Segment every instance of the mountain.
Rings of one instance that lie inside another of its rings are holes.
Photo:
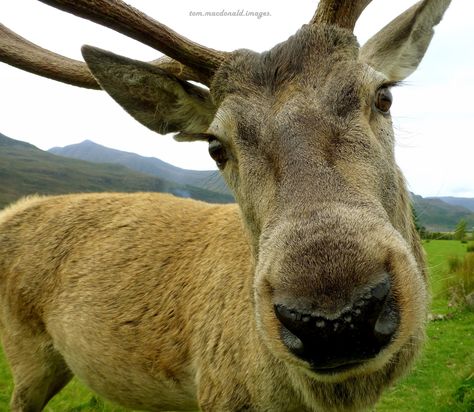
[[[212,202],[231,202],[232,198],[219,175],[212,171],[193,171],[177,168],[158,159],[145,157],[104,147],[88,141],[75,145],[51,149],[51,153],[42,151],[30,144],[12,139],[0,134],[0,208],[20,197],[31,193],[54,194],[78,192],[107,191],[149,191],[168,192],[185,197],[190,197]],[[461,218],[466,220],[469,228],[474,226],[473,199],[453,198],[425,198],[412,194],[412,198],[420,226],[424,226],[429,231],[453,231]],[[54,155],[60,153],[65,156],[88,158],[92,162]],[[218,191],[209,191],[208,187],[215,187]],[[185,184],[193,181],[193,185]],[[105,163],[91,163],[100,161]]]
[[[440,197],[438,198],[445,202],[452,205],[459,206],[463,207],[473,212],[474,212],[474,198],[470,198],[450,197]]]
[[[231,196],[230,192],[218,171],[198,171],[182,169],[174,166],[156,158],[141,156],[133,153],[116,150],[100,145],[89,140],[86,140],[78,144],[69,145],[64,147],[55,147],[49,150],[50,153],[91,162],[120,164],[136,171],[152,175],[180,184],[185,184],[195,186],[204,189]]]
[[[121,165],[111,164],[100,164],[62,157],[41,150],[30,144],[12,139],[0,133],[0,208],[23,196],[36,193],[41,194],[59,194],[79,192],[120,191],[124,192],[147,191],[172,193],[182,197],[189,197],[215,203],[227,203],[233,201],[231,196],[214,192],[190,185],[180,184],[153,176],[131,170]]]
[[[445,202],[442,198],[424,198],[420,196],[412,194],[412,199],[420,226],[424,226],[428,230],[434,232],[447,232],[454,231],[457,223],[464,218],[467,222],[467,226],[469,229],[474,227],[474,213],[466,207],[459,206]]]

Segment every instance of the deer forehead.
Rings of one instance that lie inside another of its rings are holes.
[[[349,31],[332,26],[303,26],[297,33],[286,41],[277,45],[268,52],[258,53],[248,50],[238,50],[232,53],[215,75],[211,88],[212,97],[219,109],[210,130],[214,132],[221,132],[229,129],[244,140],[264,138],[262,131],[271,129],[272,133],[279,129],[283,134],[300,129],[302,136],[317,126],[332,130],[347,129],[349,124],[360,118],[360,112],[368,119],[370,115],[371,97],[375,91],[385,80],[384,76],[358,60],[359,47],[355,37]]]

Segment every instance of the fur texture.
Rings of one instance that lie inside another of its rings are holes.
[[[0,214],[0,325],[3,345],[16,382],[11,405],[15,412],[38,411],[75,375],[100,395],[133,409],[227,411],[357,411],[372,406],[386,387],[408,370],[422,344],[428,297],[424,256],[413,222],[407,188],[394,159],[394,139],[390,116],[376,108],[376,94],[417,66],[431,37],[431,27],[438,22],[448,2],[427,0],[414,7],[371,40],[361,51],[351,31],[328,25],[305,26],[292,37],[262,55],[244,49],[231,53],[216,73],[208,93],[155,68],[94,49],[84,54],[101,85],[137,119],[156,131],[178,130],[201,139],[204,126],[211,141],[217,140],[222,150],[221,170],[239,205],[211,205],[160,194],[90,194],[25,199]],[[323,374],[289,351],[282,338],[282,326],[275,314],[275,304],[336,319],[365,292],[383,277],[388,276],[399,323],[391,342],[375,356],[347,369]],[[391,46],[389,41],[399,29],[400,40]],[[155,104],[167,104],[157,112]]]

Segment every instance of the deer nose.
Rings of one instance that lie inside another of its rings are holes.
[[[310,311],[306,312],[292,309],[280,304],[275,304],[274,309],[276,316],[281,324],[281,337],[283,342],[292,353],[302,359],[309,362],[313,370],[319,373],[334,373],[348,369],[376,356],[381,350],[389,344],[398,328],[399,322],[399,314],[395,300],[391,292],[390,280],[387,276],[383,281],[374,286],[354,302],[351,307],[335,318],[329,316],[313,315]]]

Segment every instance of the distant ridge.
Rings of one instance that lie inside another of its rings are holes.
[[[180,184],[185,184],[195,186],[204,189],[231,196],[231,194],[220,174],[217,170],[213,171],[198,171],[183,169],[167,163],[157,158],[140,156],[134,153],[127,152],[109,148],[98,144],[89,140],[86,140],[78,144],[69,145],[64,147],[54,147],[48,152],[67,157],[84,160],[92,162],[120,164],[138,172],[149,174],[167,180]]]
[[[4,149],[8,147],[10,148],[14,147],[31,148],[37,149],[35,146],[29,143],[17,140],[12,139],[1,133],[0,134],[0,149]]]
[[[449,204],[457,206],[460,206],[470,210],[470,211],[474,212],[474,198],[451,197],[440,197],[438,198]],[[427,199],[431,199],[433,198],[429,198]]]
[[[233,198],[228,193],[220,176],[213,171],[194,171],[177,168],[158,159],[145,157],[104,147],[88,141],[75,145],[51,149],[55,153],[68,153],[72,156],[87,156],[91,159],[107,158],[109,163],[96,163],[55,155],[41,150],[30,144],[9,138],[0,133],[0,208],[22,196],[33,193],[48,194],[101,191],[147,191],[168,192],[180,196],[193,198],[217,203],[231,202]],[[474,225],[474,199],[449,197],[443,198],[425,198],[412,194],[412,199],[420,225],[431,231],[453,231],[461,218],[467,220],[469,231]],[[214,183],[222,190],[218,192],[204,189]],[[121,164],[122,160],[125,164],[135,164],[135,169],[150,172],[139,172]],[[160,169],[167,179],[153,175],[150,170],[157,174]],[[201,186],[186,184],[186,181],[198,182]],[[180,179],[180,184],[173,179]]]
[[[447,203],[441,198],[424,198],[420,196],[412,194],[412,199],[419,222],[423,226],[428,230],[434,232],[445,232],[454,231],[457,224],[461,219],[467,220],[467,228],[471,231],[474,226],[474,213],[470,210],[464,207]]]
[[[211,191],[190,185],[180,184],[147,174],[137,172],[118,164],[100,164],[58,156],[41,150],[30,144],[12,139],[0,133],[0,209],[23,196],[31,194],[59,194],[83,192],[100,192],[109,191],[132,192],[143,191],[171,193],[183,197],[189,197],[214,203],[228,203],[234,201],[231,196]]]

